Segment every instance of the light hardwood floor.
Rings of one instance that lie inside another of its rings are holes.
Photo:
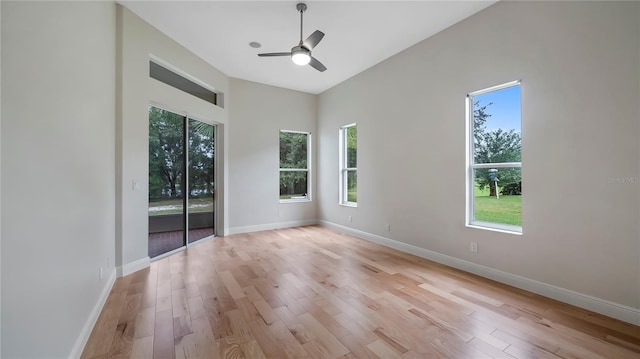
[[[409,358],[640,358],[640,328],[578,308],[318,226],[310,226],[219,237],[153,263],[150,268],[117,280],[82,355],[87,358]]]

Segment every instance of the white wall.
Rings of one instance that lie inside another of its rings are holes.
[[[107,2],[2,2],[2,126],[1,130],[2,254],[2,358],[66,358],[83,343],[78,342],[104,292],[109,289],[114,273],[115,206],[114,151],[115,135],[115,4]],[[104,279],[99,279],[99,267],[105,270]]]
[[[231,233],[251,231],[314,223],[317,218],[317,209],[318,187],[315,180],[316,172],[317,137],[316,132],[317,96],[300,92],[232,78],[229,109],[231,120],[230,132],[229,173],[229,212]],[[279,130],[307,131],[312,133],[312,201],[299,203],[279,203]]]
[[[216,179],[220,222],[216,225],[218,234],[224,234],[228,227],[226,177],[227,173],[226,164],[227,151],[224,138],[228,137],[227,110],[209,103],[149,77],[149,60],[152,55],[211,86],[218,92],[228,94],[228,77],[206,63],[119,4],[117,8],[118,47],[117,141],[116,228],[116,259],[122,275],[148,265],[148,105],[154,104],[177,113],[187,114],[199,119],[220,124],[217,135],[222,135],[216,147],[216,159],[222,166],[218,172],[221,177]],[[140,188],[134,191],[132,181],[138,182]]]
[[[2,221],[1,210],[1,204],[0,206],[0,309],[1,307],[1,296],[2,298],[1,290],[2,286],[1,285],[1,262],[2,234],[1,225]],[[2,6],[0,6],[0,70],[1,68],[1,57],[2,47],[1,43],[2,43],[1,39],[2,17]],[[0,312],[0,357],[2,352],[1,348],[2,336],[2,322],[1,309]],[[1,165],[0,168],[0,203],[2,203],[1,200]],[[0,110],[0,130],[2,126],[2,116]],[[0,160],[1,158],[1,136],[0,134]],[[0,100],[2,97],[1,85],[0,88]],[[2,83],[1,78],[1,69],[0,72],[0,84]]]
[[[640,307],[639,153],[640,133],[640,3],[604,2],[500,2],[319,95],[319,218],[326,221],[593,297],[632,313]],[[465,227],[465,95],[469,92],[518,79],[522,80],[523,185],[523,236],[517,236]],[[358,209],[338,206],[338,126],[354,122],[358,123]],[[473,255],[469,250],[470,241],[478,242],[479,252]],[[609,178],[635,177],[621,184]],[[391,232],[386,232],[385,225],[391,223]]]

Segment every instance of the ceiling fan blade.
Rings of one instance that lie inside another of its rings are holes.
[[[317,30],[311,34],[303,43],[303,44],[307,49],[312,50],[322,39],[325,35],[324,33],[318,30]]]
[[[281,52],[277,53],[261,53],[257,55],[260,57],[268,57],[285,56],[291,56],[291,52]]]
[[[319,61],[313,57],[311,57],[309,64],[311,66],[317,70],[321,72],[323,72],[328,69]]]

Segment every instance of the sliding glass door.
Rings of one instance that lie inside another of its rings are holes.
[[[192,119],[188,119],[189,123],[188,180],[189,184],[188,199],[188,239],[189,243],[214,235],[214,180],[215,176],[214,171],[214,126],[209,124]]]
[[[215,206],[214,195],[215,191],[214,174],[214,152],[215,126],[155,107],[149,107],[149,256],[153,258],[185,246],[198,240],[214,235],[214,210]]]

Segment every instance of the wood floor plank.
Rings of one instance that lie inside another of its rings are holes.
[[[251,285],[244,288],[244,291],[248,299],[252,302],[258,301],[261,300],[265,300],[262,296],[255,287],[256,286]]]
[[[376,328],[373,332],[389,346],[401,354],[404,354],[410,350],[406,347],[410,345],[407,345],[402,343],[400,338],[395,338],[389,334],[382,328]]]
[[[156,314],[155,308],[151,307],[151,308],[144,309],[138,312],[136,319],[135,339],[152,336],[153,338],[154,330],[155,326]]]
[[[267,359],[267,358],[256,340],[253,340],[240,344],[240,348],[245,358],[250,359]],[[227,358],[236,358],[234,357],[224,357]]]
[[[285,358],[287,357],[283,349],[279,344],[277,339],[269,329],[269,327],[261,320],[253,320],[249,322],[249,326],[255,340],[259,346],[261,350],[267,358]]]
[[[447,331],[454,335],[458,336],[462,341],[467,342],[473,339],[473,335],[472,335],[456,326],[445,320],[440,319],[437,315],[433,315],[432,312],[425,313],[415,308],[409,310],[409,312],[424,320],[428,323],[432,325],[436,326],[442,330]]]
[[[172,359],[175,357],[175,353],[173,329],[173,319],[171,310],[164,310],[166,311],[157,312],[154,331],[153,359]]]
[[[270,329],[277,341],[278,345],[280,345],[289,358],[310,358],[309,354],[306,352],[302,346],[294,336],[292,332],[288,329],[284,323],[278,320],[271,325]]]
[[[131,355],[132,358],[147,359],[153,359],[153,346],[154,336],[147,336],[149,337],[138,338],[134,340]]]
[[[492,335],[503,341],[504,341],[510,344],[504,351],[514,356],[519,357],[531,355],[535,355],[536,357],[549,358],[557,358],[558,356],[554,354],[560,348],[552,343],[542,343],[535,339],[530,339],[524,340],[514,335],[497,329]]]
[[[126,304],[127,290],[114,291],[120,288],[114,286],[95,325],[83,352],[83,357],[88,358],[108,354],[114,338],[118,331],[117,327],[120,314]]]
[[[503,341],[502,341],[496,337],[491,335],[491,334],[480,333],[476,335],[474,339],[478,339],[494,347],[499,350],[503,351],[505,349],[509,346],[509,344]]]
[[[184,289],[172,290],[172,311],[174,317],[179,317],[184,316],[189,314],[188,302],[185,291]]]
[[[251,358],[246,356],[240,344],[235,342],[230,338],[224,338],[216,341],[216,344],[218,349],[219,357],[227,359],[227,358],[240,359]]]
[[[197,297],[200,297],[200,292],[199,287],[197,282],[193,281],[191,282],[185,283],[185,296],[189,299]]]
[[[199,317],[192,320],[192,327],[196,350],[196,357],[204,359],[205,358],[215,359],[219,358],[219,353],[216,341],[213,334],[211,327],[206,317]]]
[[[137,314],[140,304],[142,294],[134,294],[132,295],[127,295],[125,304],[121,313],[111,347],[109,351],[109,356],[122,357],[130,357],[136,330],[136,322]]]
[[[356,358],[372,359],[379,358],[366,346],[378,339],[369,341],[352,334],[348,335],[340,338],[341,343],[349,350],[351,355]]]
[[[81,358],[236,358],[344,358],[629,358],[640,357],[640,327],[619,321],[535,294],[318,226],[307,226],[241,234],[209,240],[152,263],[150,267],[116,280],[84,350]]]
[[[339,313],[334,316],[334,318],[337,322],[348,331],[350,336],[353,336],[365,344],[372,342],[379,339],[372,331],[367,330],[361,326],[358,322],[354,321],[345,314],[343,313]],[[342,342],[342,337],[340,339]]]
[[[222,285],[214,286],[214,289],[216,293],[216,297],[221,306],[223,311],[227,312],[238,308],[236,303],[234,299],[229,292],[226,286],[223,283]]]
[[[193,333],[191,323],[191,319],[189,315],[181,315],[183,316],[173,317],[173,330],[174,338],[178,339],[182,337]]]
[[[311,335],[304,326],[298,319],[295,315],[288,310],[288,308],[283,306],[274,310],[280,319],[287,327],[291,333],[301,345],[306,343],[314,339],[314,336]]]
[[[205,311],[202,297],[199,296],[191,298],[188,298],[187,303],[189,310],[189,316],[190,316],[192,320],[194,320],[198,318],[206,316],[206,312]]]
[[[233,342],[238,343],[244,343],[255,339],[251,332],[251,328],[243,316],[242,312],[238,309],[226,313],[230,322],[231,329],[233,334]]]
[[[183,275],[184,274],[180,272],[178,273],[171,274],[171,289],[173,290],[184,289],[185,287]]]
[[[197,358],[195,338],[195,334],[190,334],[177,338],[175,341],[175,359],[195,359]]]
[[[395,351],[388,346],[388,343],[378,340],[367,345],[367,348],[373,352],[378,358],[383,359],[401,359],[402,357]]]
[[[233,335],[231,327],[229,318],[222,309],[219,302],[216,298],[210,298],[204,300],[203,306],[208,320],[213,331],[214,336],[217,340],[228,337]]]
[[[476,337],[469,341],[469,345],[483,353],[493,358],[502,358],[506,359],[509,358],[513,358],[512,356],[503,351],[505,349],[509,346],[507,344],[503,350],[500,349],[484,340]]]
[[[172,309],[172,297],[169,293],[169,295],[165,295],[160,297],[157,297],[156,302],[156,306],[155,308],[157,312],[159,312]]]
[[[604,339],[609,343],[613,343],[617,345],[639,354],[640,354],[640,345],[639,345],[634,342],[630,342],[620,338],[610,335],[606,335]]]
[[[316,339],[313,341],[316,341],[329,352],[332,357],[335,358],[346,354],[350,351],[328,330],[313,316],[309,313],[305,313],[297,317],[307,329],[312,332]]]
[[[270,306],[265,300],[261,299],[260,300],[254,301],[253,304],[262,318],[266,325],[270,325],[277,320],[277,316]]]
[[[225,285],[230,294],[233,299],[237,299],[245,297],[246,295],[239,284],[231,273],[230,271],[224,271],[219,274],[221,279]]]

